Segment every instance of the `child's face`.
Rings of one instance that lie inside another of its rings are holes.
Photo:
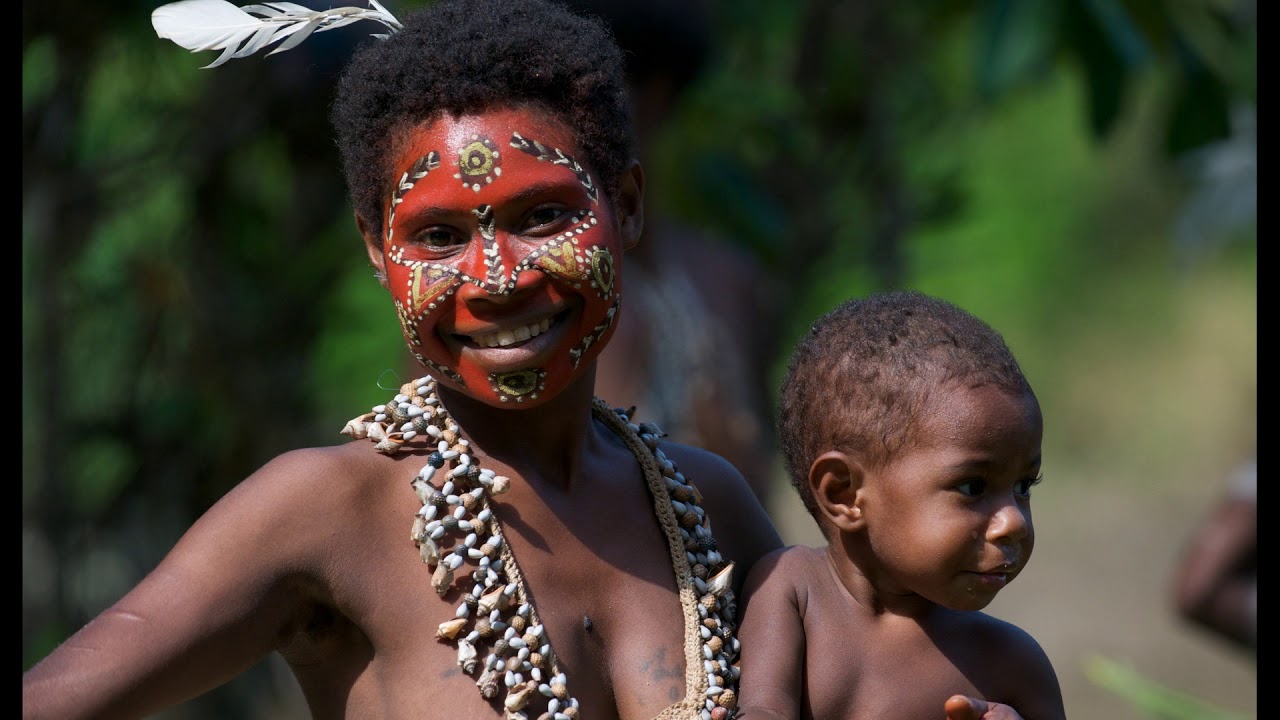
[[[442,381],[492,405],[530,407],[555,395],[588,368],[611,333],[621,294],[615,270],[628,238],[620,237],[609,202],[600,196],[599,181],[580,163],[573,133],[561,123],[537,111],[504,109],[454,118],[449,116],[412,132],[395,158],[396,186],[389,188],[380,254],[406,341],[415,357]]]
[[[933,602],[956,610],[978,610],[989,604],[998,592],[1018,575],[1031,555],[1034,539],[1030,507],[1030,489],[1040,476],[1042,421],[1038,403],[1032,394],[1013,396],[993,386],[970,388],[951,385],[938,389],[921,414],[917,432],[884,467],[866,477],[864,513],[869,543],[880,563],[882,592],[917,594]]]

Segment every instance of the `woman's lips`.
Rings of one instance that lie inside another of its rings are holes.
[[[557,312],[497,330],[488,330],[471,334],[451,333],[450,338],[461,347],[459,353],[491,367],[492,372],[526,367],[557,346],[567,327],[571,309],[562,309]]]

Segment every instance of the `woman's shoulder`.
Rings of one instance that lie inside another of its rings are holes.
[[[341,511],[354,512],[361,496],[367,496],[372,488],[386,484],[385,480],[392,472],[404,477],[413,476],[413,470],[402,469],[402,463],[411,458],[394,458],[379,454],[370,443],[352,440],[336,445],[299,448],[285,451],[271,458],[239,483],[224,497],[223,502],[256,506],[259,512],[287,513],[290,508],[306,508],[306,514],[314,515],[322,509],[331,507]]]
[[[684,480],[697,489],[701,505],[709,518],[712,531],[723,555],[735,562],[735,591],[740,593],[743,580],[761,556],[782,546],[781,538],[759,499],[737,468],[718,454],[688,445],[664,440],[659,442],[657,449],[673,462]]]

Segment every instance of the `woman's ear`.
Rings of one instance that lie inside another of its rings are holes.
[[[381,234],[375,229],[373,224],[357,211],[355,215],[356,225],[363,239],[371,266],[374,268],[374,273],[380,284],[385,289],[389,287],[386,277],[385,259]]]
[[[644,219],[643,199],[644,175],[640,162],[634,158],[620,177],[618,183],[618,198],[615,208],[617,223],[623,244],[624,251],[633,248],[638,242],[643,231]]]
[[[832,450],[822,454],[811,464],[808,480],[810,490],[820,511],[834,528],[843,533],[860,531],[865,525],[862,513],[863,483],[865,478],[864,470],[858,462],[844,453]]]

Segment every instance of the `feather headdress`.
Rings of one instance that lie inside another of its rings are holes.
[[[233,58],[245,57],[279,41],[284,41],[268,54],[272,54],[293,48],[314,32],[336,28],[361,20],[375,20],[393,32],[401,29],[401,23],[376,0],[369,0],[370,8],[346,7],[315,10],[290,2],[270,2],[239,7],[226,0],[181,0],[156,8],[151,15],[152,24],[159,37],[167,39],[190,51],[221,50],[221,55],[205,68],[218,66]],[[374,36],[385,39],[389,32]]]

